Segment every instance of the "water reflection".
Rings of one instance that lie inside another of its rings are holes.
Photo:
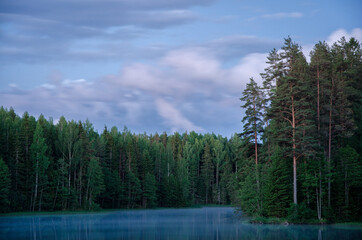
[[[219,207],[212,208],[190,209],[139,210],[119,211],[110,213],[92,214],[57,215],[26,216],[24,217],[0,217],[0,239],[103,239],[214,239],[319,239],[359,239],[362,235],[362,229],[360,228],[346,226],[342,228],[338,228],[333,226],[311,226],[291,225],[287,226],[279,225],[264,225],[242,224],[241,220],[235,217],[233,208]]]

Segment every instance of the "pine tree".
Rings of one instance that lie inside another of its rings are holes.
[[[327,110],[324,106],[328,106],[328,99],[327,95],[329,90],[332,71],[332,62],[330,50],[328,45],[324,42],[318,42],[314,47],[311,53],[311,60],[310,67],[312,83],[315,87],[317,93],[313,94],[317,97],[312,101],[316,101],[316,108],[317,130],[320,135],[323,127],[321,116],[326,114]]]
[[[323,173],[325,172],[325,166],[328,168],[327,171],[331,171],[328,165],[324,164],[325,159],[328,159],[328,156],[323,156],[323,152],[328,154],[328,124],[329,126],[328,117],[328,113],[331,109],[330,102],[333,89],[331,88],[332,72],[332,59],[329,46],[324,42],[319,42],[314,47],[311,53],[311,60],[310,67],[312,86],[314,85],[316,90],[312,96],[316,96],[311,99],[316,107],[316,121],[318,145],[318,152],[319,152],[314,160],[318,162],[318,164],[309,164],[318,168],[318,172],[316,172],[314,167],[311,177],[315,179],[319,183],[315,184],[317,212],[318,219],[322,219],[322,206],[323,196],[322,181],[324,177]]]
[[[244,129],[242,134],[246,142],[254,142],[255,175],[257,195],[257,201],[258,209],[261,210],[260,193],[260,185],[258,152],[258,139],[260,135],[263,130],[263,124],[262,102],[263,102],[262,93],[256,82],[251,78],[244,91],[243,92],[243,96],[240,100],[246,103],[241,107],[245,110],[245,116],[242,121],[244,124]]]
[[[297,162],[299,158],[308,153],[309,146],[314,142],[305,132],[310,130],[311,126],[313,126],[311,120],[311,110],[309,101],[307,81],[307,63],[298,45],[292,42],[291,38],[286,38],[281,54],[280,54],[283,67],[280,74],[282,76],[277,83],[275,96],[271,104],[270,117],[276,120],[278,127],[278,142],[289,148],[286,153],[293,159],[293,200],[294,204],[298,204],[297,191]]]

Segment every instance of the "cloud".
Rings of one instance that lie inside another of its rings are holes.
[[[239,58],[248,54],[255,53],[262,53],[269,52],[271,49],[280,47],[284,43],[280,40],[267,39],[263,38],[259,38],[255,36],[241,35],[231,35],[227,36],[213,40],[208,43],[204,44],[203,46],[213,51],[216,56],[222,58],[223,60]]]
[[[349,33],[347,30],[343,29],[339,29],[335,31],[332,32],[327,38],[326,43],[330,46],[337,42],[343,37],[345,37],[347,41],[352,37],[353,37],[358,41],[361,43],[362,41],[362,29],[360,28],[354,28],[356,29],[352,29]],[[314,47],[314,44],[306,44],[302,45],[302,50],[308,62],[310,62],[310,54]]]
[[[182,76],[183,78],[203,80],[210,80],[217,79],[222,72],[220,70],[220,62],[211,54],[206,49],[200,48],[185,48],[187,49],[182,49],[170,51],[163,59],[163,63],[168,66],[174,68],[177,72],[177,74]]]
[[[189,20],[191,20],[195,17],[186,9],[192,6],[209,4],[213,2],[209,0],[189,1],[168,1],[158,0],[150,2],[146,1],[107,1],[91,0],[87,1],[81,0],[76,0],[72,1],[66,0],[49,1],[43,0],[35,0],[31,2],[25,0],[11,1],[1,1],[0,5],[2,14],[12,15],[12,18],[23,18],[27,16],[35,17],[44,21],[48,21],[62,23],[70,25],[97,28],[131,25],[136,26],[154,27],[156,28],[169,25],[182,24]]]
[[[231,86],[236,87],[237,85],[243,83],[243,88],[252,76],[258,84],[261,84],[262,79],[261,81],[260,73],[262,73],[267,66],[266,62],[268,54],[264,53],[254,53],[248,55],[242,59],[241,60],[236,66],[232,68],[229,74],[229,79],[231,79]]]
[[[166,124],[172,127],[170,132],[181,131],[191,131],[202,132],[205,130],[204,129],[200,127],[195,125],[190,121],[182,115],[182,113],[169,103],[164,100],[160,98],[158,98],[155,103],[156,103],[157,110],[160,115],[166,120]]]
[[[0,92],[0,96],[4,106],[12,106],[19,111],[27,111],[36,115],[43,114],[57,118],[64,114],[69,118],[78,120],[87,117],[93,122],[98,130],[102,129],[105,124],[109,126],[115,125],[119,126],[126,125],[136,131],[181,131],[190,131],[205,132],[224,130],[222,124],[228,123],[229,134],[232,124],[238,125],[240,121],[239,97],[246,83],[250,77],[257,77],[264,67],[265,54],[250,54],[241,59],[232,67],[222,66],[222,60],[215,55],[211,49],[197,47],[191,48],[187,47],[169,51],[152,63],[132,63],[124,66],[118,74],[103,76],[94,81],[90,81],[84,78],[76,79],[64,78],[58,71],[52,74],[49,81],[29,90],[22,90],[17,87]]]
[[[11,1],[0,1],[0,39],[2,43],[0,47],[0,64],[8,64],[17,62],[33,63],[63,61],[96,61],[120,59],[120,56],[132,57],[142,53],[152,55],[156,53],[158,49],[143,47],[136,47],[129,43],[131,39],[143,37],[151,31],[177,26],[194,22],[199,19],[198,15],[188,8],[195,6],[201,6],[212,4],[214,0],[183,1],[179,0],[169,1],[161,0],[149,1],[139,0],[135,1],[125,0],[118,1],[108,0],[104,1],[96,0],[57,0],[53,1],[35,0],[30,2],[25,0]]]
[[[44,63],[65,61],[70,62],[88,62],[121,61],[126,59],[129,61],[151,59],[157,58],[163,55],[168,51],[175,48],[168,43],[159,44],[153,43],[139,45],[134,43],[133,38],[140,37],[143,39],[147,38],[147,30],[143,30],[130,26],[109,27],[102,29],[81,26],[65,25],[55,21],[44,21],[35,17],[24,17],[20,24],[15,22],[15,28],[10,31],[6,24],[2,26],[4,30],[0,38],[3,44],[0,48],[0,62],[5,65],[15,63]],[[281,41],[277,41],[269,39],[258,38],[254,36],[238,35],[233,35],[217,39],[201,44],[186,45],[179,47],[184,48],[205,49],[216,57],[226,61],[233,59],[237,59],[241,56],[255,52],[266,52],[273,48],[281,45]],[[185,15],[192,14],[191,12],[175,10],[164,15]],[[158,24],[162,25],[161,22],[168,18],[160,14],[155,14],[158,19]],[[137,19],[144,19],[145,16],[141,16]]]
[[[350,31],[349,33],[347,30],[343,29],[339,29],[330,34],[326,42],[331,46],[336,42],[337,42],[343,37],[345,37],[347,41],[352,37],[356,38],[361,44],[362,40],[362,29],[360,28],[356,28]]]
[[[301,18],[305,15],[303,13],[299,12],[277,12],[279,13],[265,14],[258,16],[247,19],[250,21],[253,21],[259,19],[278,19],[295,18]]]

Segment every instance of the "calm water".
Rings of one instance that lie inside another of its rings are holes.
[[[244,224],[239,219],[235,217],[233,208],[225,207],[207,207],[209,208],[191,209],[140,210],[118,211],[109,213],[87,214],[53,215],[38,215],[18,217],[0,217],[0,239],[105,239],[168,239],[172,240],[183,239],[297,239],[337,239],[362,239],[362,228],[345,226],[341,227],[327,226],[304,226],[262,225]]]

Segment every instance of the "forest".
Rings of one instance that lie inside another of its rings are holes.
[[[106,128],[100,133],[95,130],[91,122],[67,120],[62,116],[55,125],[51,118],[47,119],[42,115],[37,119],[26,112],[21,116],[17,115],[14,109],[0,108],[0,212],[86,210],[129,208],[182,207],[207,204],[232,205],[239,207],[243,213],[252,216],[287,218],[295,222],[313,219],[323,222],[348,221],[362,221],[362,69],[361,48],[359,42],[353,38],[347,41],[343,38],[331,46],[324,42],[317,43],[311,52],[309,63],[304,55],[300,46],[287,37],[281,49],[273,49],[266,60],[268,66],[261,75],[262,81],[260,86],[252,77],[241,94],[240,118],[245,113],[236,135],[228,138],[211,133],[205,134],[189,133],[136,134],[125,128],[121,131],[116,127]]]
[[[169,136],[165,133],[159,135],[133,134],[125,127],[121,133],[116,127],[109,129],[105,127],[102,133],[98,134],[89,121],[83,122],[67,121],[63,116],[55,126],[51,120],[47,120],[41,115],[37,120],[25,112],[22,117],[17,116],[13,109],[7,110],[1,107],[1,139],[0,182],[2,191],[1,202],[3,211],[43,211],[109,208],[127,208],[182,207],[197,204],[230,204],[236,185],[236,176],[234,168],[237,164],[233,145],[241,144],[237,136],[230,140],[214,134],[201,135],[194,132],[181,134],[175,133]]]

